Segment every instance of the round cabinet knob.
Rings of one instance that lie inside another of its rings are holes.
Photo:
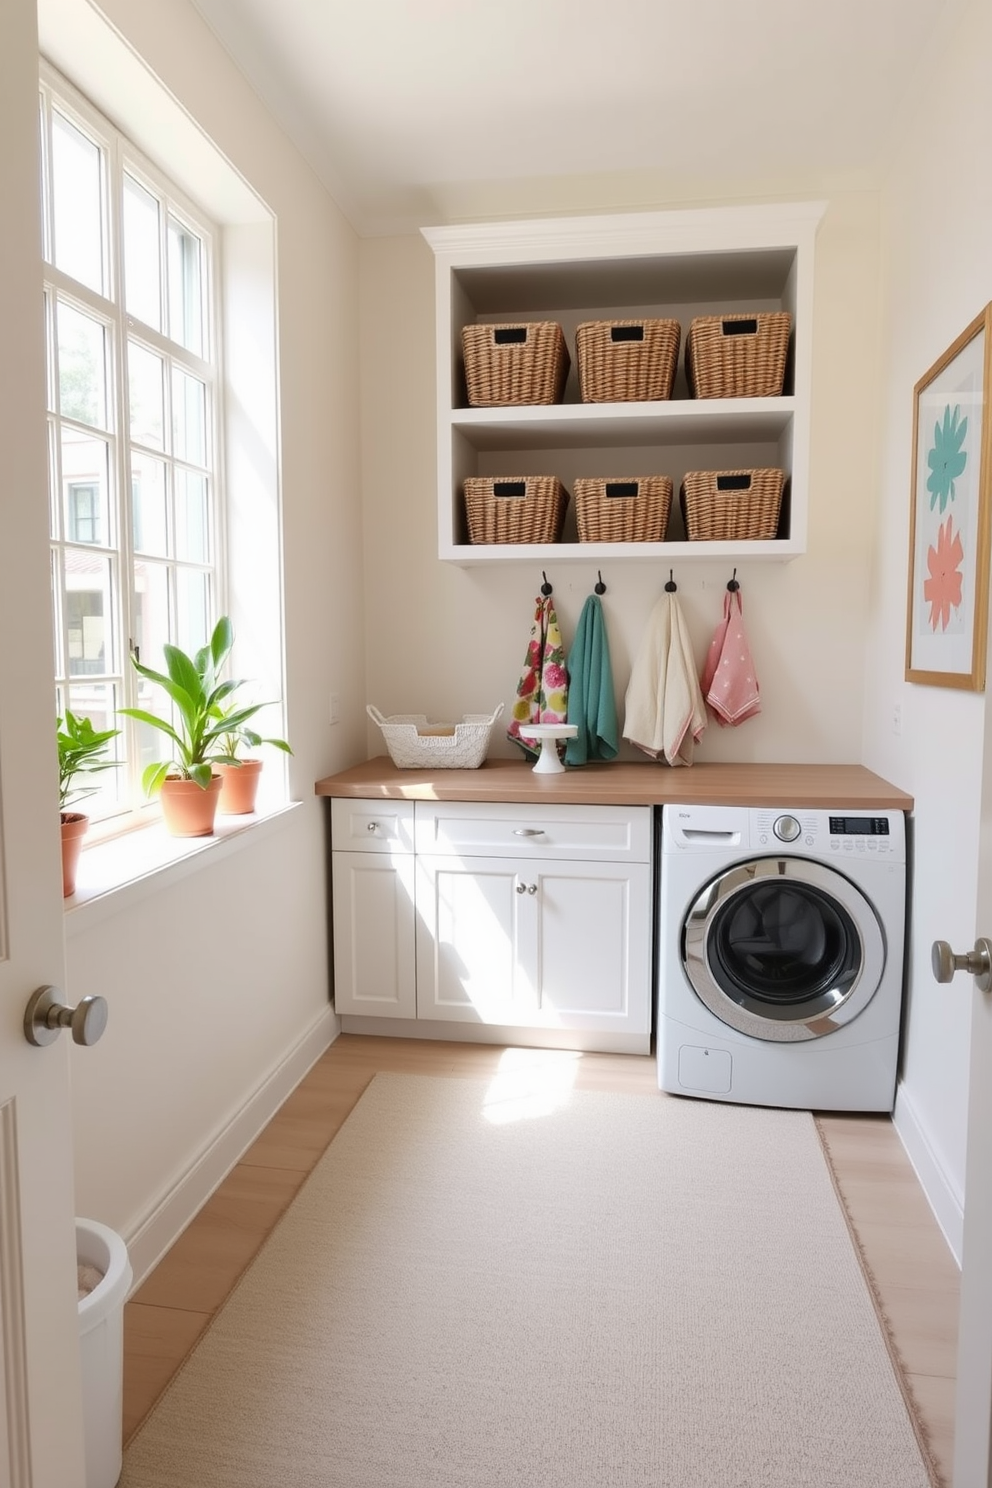
[[[783,815],[774,821],[773,828],[775,836],[781,841],[787,843],[794,842],[801,834],[801,825],[795,817],[790,815]]]
[[[25,1011],[24,1026],[25,1037],[32,1045],[42,1047],[54,1042],[63,1028],[70,1028],[73,1040],[79,1045],[90,1046],[98,1041],[106,1029],[108,1018],[108,1005],[104,998],[97,996],[85,996],[74,1009],[60,1004],[58,989],[46,986],[36,990],[30,998]]]

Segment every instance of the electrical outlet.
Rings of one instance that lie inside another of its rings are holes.
[[[340,719],[340,699],[337,693],[333,692],[330,694],[329,707],[329,724],[336,725]]]
[[[894,735],[901,736],[902,732],[902,709],[901,702],[896,701],[893,705],[892,712],[892,731]]]

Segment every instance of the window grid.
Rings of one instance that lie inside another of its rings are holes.
[[[192,650],[204,643],[222,606],[218,467],[219,379],[214,250],[216,231],[72,86],[46,65],[41,83],[41,149],[43,189],[56,710],[90,715],[96,728],[121,727],[116,753],[120,768],[97,776],[101,790],[84,804],[88,815],[126,825],[123,814],[150,812],[139,783],[143,766],[163,753],[160,734],[115,713],[124,705],[164,711],[162,691],[139,679],[127,659],[133,645],[147,664],[161,669],[164,641]],[[80,186],[57,175],[59,147],[98,191],[100,202],[80,201],[78,216],[83,245],[66,238]],[[156,274],[127,276],[137,241]],[[129,192],[140,208],[138,237],[128,235],[124,206]]]

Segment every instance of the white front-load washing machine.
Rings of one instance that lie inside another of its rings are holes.
[[[884,811],[666,805],[662,811],[657,960],[657,1049],[659,1086],[667,1092],[725,1101],[820,1110],[892,1111],[894,1099],[902,1005],[907,872],[904,813]]]

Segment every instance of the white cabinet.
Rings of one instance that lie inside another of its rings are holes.
[[[401,1018],[416,1016],[414,815],[412,803],[332,800],[332,919],[335,1009],[339,1013]]]
[[[363,821],[376,818],[377,803],[334,800],[332,857],[336,1011],[382,1018],[416,1018],[419,1032],[438,1036],[488,1037],[582,1048],[648,1053],[651,1035],[652,855],[653,816],[651,807],[551,806],[417,802],[413,808],[413,853],[404,844],[384,853],[362,838]],[[407,912],[415,945],[409,944],[409,977],[415,981],[414,1000],[396,962],[407,932]],[[340,846],[349,827],[362,844],[357,851]],[[412,895],[407,892],[408,866],[415,865]]]
[[[793,557],[806,550],[811,359],[813,245],[823,203],[793,203],[764,207],[741,207],[473,225],[423,230],[436,260],[438,399],[439,557],[461,563],[579,559],[585,562],[621,557],[668,561],[687,558]],[[671,401],[583,404],[578,397],[574,332],[583,320],[660,317],[680,319],[683,345],[691,318],[706,314],[752,313],[786,309],[794,317],[793,343],[783,396],[770,398],[691,399],[681,360]],[[467,476],[505,477],[555,474],[571,492],[575,477],[670,476],[676,493],[668,541],[661,543],[578,543],[571,502],[561,542],[552,545],[468,543],[461,486]],[[479,408],[466,405],[460,330],[473,322],[556,320],[563,328],[573,363],[562,404],[548,406]],[[769,542],[686,542],[676,496],[685,471],[768,467],[785,469],[788,485],[779,537]]]

